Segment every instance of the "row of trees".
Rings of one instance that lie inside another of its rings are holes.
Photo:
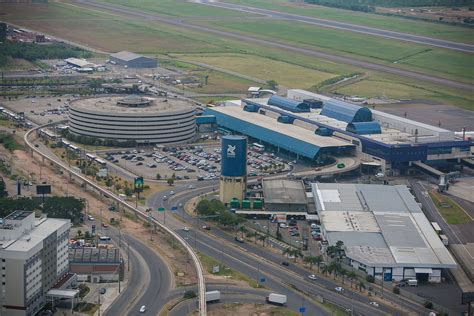
[[[19,143],[15,140],[13,135],[5,133],[0,133],[0,142],[5,148],[11,152],[15,150],[20,148],[20,147]]]
[[[244,222],[243,218],[235,214],[228,211],[225,206],[222,202],[216,199],[209,200],[203,199],[196,204],[195,212],[200,216],[207,217],[211,220],[214,220],[221,225],[230,227],[234,227]]]
[[[375,7],[360,3],[360,1],[348,0],[306,0],[304,1],[311,4],[315,4],[325,6],[338,8],[356,11],[369,12],[375,12]]]
[[[77,135],[68,131],[66,131],[63,136],[67,139],[79,143],[89,145],[97,146],[118,147],[136,147],[137,143],[135,140],[121,141],[113,139],[105,139],[81,135]]]
[[[0,217],[4,217],[16,210],[33,211],[41,211],[46,214],[51,218],[61,218],[70,219],[75,225],[81,221],[82,212],[85,205],[83,200],[72,197],[57,197],[53,196],[45,198],[44,205],[42,202],[42,198],[36,197],[28,198],[24,197],[16,199],[5,197],[0,199]]]
[[[369,12],[373,12],[370,10],[374,10],[374,6],[395,7],[411,7],[434,6],[461,6],[472,5],[472,0],[409,0],[411,1],[403,0],[304,0],[308,3],[341,8],[346,9]],[[369,10],[371,11],[364,11]]]
[[[21,58],[33,62],[42,59],[63,59],[71,57],[82,58],[88,58],[92,56],[92,54],[79,48],[74,47],[61,43],[53,43],[49,45],[39,45],[34,43],[14,42],[6,40],[0,43],[0,53],[3,57],[0,61],[6,62],[6,57]]]

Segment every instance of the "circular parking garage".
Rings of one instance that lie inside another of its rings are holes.
[[[71,102],[69,109],[69,132],[77,138],[83,138],[89,141],[94,138],[104,140],[111,140],[119,142],[133,142],[145,144],[172,144],[183,143],[193,140],[196,132],[195,106],[186,100],[162,98],[150,98],[133,95],[128,97],[123,96],[81,99]]]

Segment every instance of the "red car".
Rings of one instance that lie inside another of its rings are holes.
[[[106,228],[110,226],[104,223],[102,223],[102,227]]]

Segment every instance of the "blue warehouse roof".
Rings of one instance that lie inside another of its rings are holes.
[[[306,103],[293,100],[275,95],[272,95],[269,99],[267,104],[270,105],[275,106],[284,110],[297,113],[306,112],[310,112],[310,109],[311,105]]]
[[[353,133],[360,135],[375,134],[381,134],[381,128],[379,123],[374,121],[372,122],[359,122],[349,123],[347,126],[346,130]]]
[[[209,108],[204,111],[204,115],[214,115],[217,120],[217,124],[259,140],[311,159],[315,159],[319,153],[321,148],[318,146],[311,144],[275,131],[270,130],[220,112],[214,110]]]
[[[372,122],[372,112],[367,108],[336,100],[329,100],[324,102],[324,106],[320,114],[325,116],[349,123],[358,122]]]

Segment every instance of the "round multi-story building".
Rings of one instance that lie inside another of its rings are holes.
[[[192,140],[196,134],[195,107],[192,103],[181,99],[151,98],[133,95],[125,97],[109,97],[82,99],[71,102],[69,109],[69,131],[75,135],[122,141],[134,141],[141,143],[161,144],[182,143]]]

